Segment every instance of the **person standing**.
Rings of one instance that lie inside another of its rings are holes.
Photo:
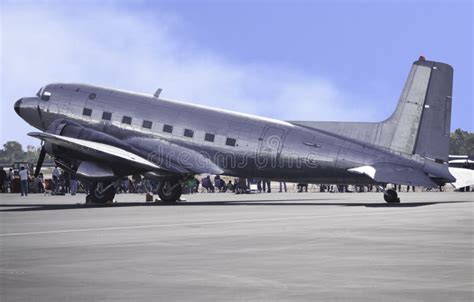
[[[198,193],[199,191],[199,187],[200,183],[199,179],[195,177],[194,179],[195,181],[195,193]]]
[[[74,174],[70,174],[70,192],[72,196],[76,195],[77,189],[77,184],[76,175]],[[127,180],[128,182],[128,177]]]
[[[234,177],[234,189],[235,193],[239,194],[240,192],[240,180],[237,176],[235,179]]]
[[[3,166],[0,171],[0,186],[2,193],[7,193],[8,191],[6,187],[7,178],[7,174],[3,168]]]
[[[215,192],[215,188],[212,183],[210,176],[209,174],[206,178],[206,182],[208,183],[208,193],[210,189],[210,192],[214,193]]]
[[[279,192],[283,192],[282,188],[283,189],[284,187],[284,192],[287,192],[287,186],[286,182],[281,182],[280,180],[280,188]]]
[[[43,183],[44,181],[44,177],[42,173],[39,173],[38,177],[35,180],[35,181],[37,185],[38,194],[39,193],[44,193],[45,191]]]
[[[28,194],[28,171],[26,168],[22,166],[19,172],[21,187],[21,196],[27,196]]]
[[[202,188],[206,191],[204,192],[209,192],[209,184],[210,186],[209,182],[208,177],[206,177],[202,179]]]
[[[61,171],[60,175],[59,176],[59,181],[58,181],[60,189],[60,193],[61,195],[65,195],[66,193],[65,188],[66,190],[66,185],[65,187],[66,181],[66,176],[64,171]]]
[[[14,177],[14,173],[12,168],[9,169],[8,178],[8,184],[9,192],[13,192],[12,184],[13,184]]]
[[[220,193],[221,189],[221,180],[219,175],[216,175],[214,178],[214,186]]]
[[[58,166],[55,166],[55,167],[52,173],[53,183],[54,188],[53,191],[55,193],[57,193],[59,188],[59,180],[60,172]]]
[[[260,194],[262,191],[262,180],[258,179],[257,182],[257,189]]]
[[[271,182],[268,180],[263,180],[263,192],[267,191],[267,193],[271,193]]]
[[[234,189],[234,185],[232,183],[230,179],[227,185],[227,190],[232,192],[236,191]]]
[[[64,172],[64,192],[65,194],[70,193],[70,176],[69,172]]]

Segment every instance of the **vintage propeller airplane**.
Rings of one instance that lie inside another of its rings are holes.
[[[457,181],[447,165],[449,142],[452,96],[453,68],[447,64],[425,60],[422,56],[412,66],[397,106],[392,115],[382,122],[340,122],[284,121],[175,101],[160,98],[161,88],[153,95],[142,94],[80,84],[50,84],[40,89],[35,97],[25,97],[15,102],[14,109],[28,123],[41,131],[28,134],[44,142],[36,169],[38,175],[46,153],[54,157],[57,164],[84,181],[91,183],[92,190],[85,200],[91,203],[104,203],[114,198],[116,185],[125,175],[140,174],[159,179],[158,195],[164,202],[174,202],[180,199],[183,181],[197,174],[205,173],[307,183],[352,184],[396,184],[433,187]],[[389,203],[399,203],[395,189],[384,189],[384,200]]]

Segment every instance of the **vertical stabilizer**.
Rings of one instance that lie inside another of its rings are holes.
[[[377,123],[355,122],[328,122],[294,121],[293,123],[301,126],[323,130],[332,133],[393,150],[409,154],[418,154],[444,163],[448,160],[451,111],[451,102],[453,79],[453,68],[448,64],[431,61],[426,61],[422,56],[420,59],[414,62],[411,69],[396,108],[392,115],[384,121]]]
[[[449,139],[451,112],[451,102],[453,75],[453,68],[447,64],[424,60],[422,56],[412,67],[395,112],[385,121],[381,123],[382,128],[376,144],[385,147],[404,153],[415,154],[441,161],[447,161],[449,152]]]

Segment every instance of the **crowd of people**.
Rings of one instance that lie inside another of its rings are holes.
[[[75,195],[79,190],[85,193],[89,193],[89,186],[76,179],[75,174],[69,173],[56,166],[52,171],[52,177],[48,184],[41,172],[37,177],[32,177],[27,168],[21,166],[17,173],[11,168],[7,171],[0,169],[0,189],[2,193],[7,193],[16,191],[20,192],[21,196],[27,196],[29,192],[41,193],[45,193],[46,189],[53,195],[63,195],[68,194]],[[231,177],[216,175],[212,177],[209,175],[200,178],[193,177],[186,180],[183,184],[183,194],[205,193],[219,193],[230,192],[238,194],[247,193],[272,193],[272,181],[260,179]],[[350,186],[346,185],[329,185],[325,184],[315,185],[310,185],[306,183],[293,184],[292,191],[301,192],[329,192],[333,193],[354,192],[381,192],[382,188],[378,186],[368,185],[363,186],[359,185]],[[144,178],[140,175],[134,175],[130,178],[126,177],[123,178],[116,187],[117,193],[156,193],[158,185],[158,181]],[[288,192],[288,187],[286,182],[279,182],[279,192]],[[404,186],[403,191],[416,191],[415,186]],[[14,190],[14,180],[19,179],[19,190]],[[400,192],[402,191],[402,185],[397,185],[392,188]],[[443,191],[442,186],[438,190]]]
[[[17,172],[15,172],[11,167],[8,172],[3,169],[0,169],[0,191],[3,193],[12,193],[16,191],[20,192],[21,196],[26,196],[30,193],[46,193],[46,182],[43,173],[41,173],[36,177],[31,176],[28,169],[22,165]],[[56,166],[52,172],[52,177],[49,189],[50,189],[51,194],[59,195],[63,195],[67,193],[74,195],[77,193],[78,183],[75,176],[62,170]],[[16,184],[15,180],[18,180],[19,188],[15,188]]]

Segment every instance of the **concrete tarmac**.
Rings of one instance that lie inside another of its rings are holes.
[[[26,198],[10,194],[0,194],[0,301],[295,301],[473,301],[473,220],[474,193],[401,193],[402,205],[388,207],[383,201],[381,193],[282,193],[239,195],[224,193],[187,195],[188,202],[177,205],[144,204],[144,195],[117,195],[118,204],[99,207],[82,206],[84,195],[70,196],[31,195]]]

